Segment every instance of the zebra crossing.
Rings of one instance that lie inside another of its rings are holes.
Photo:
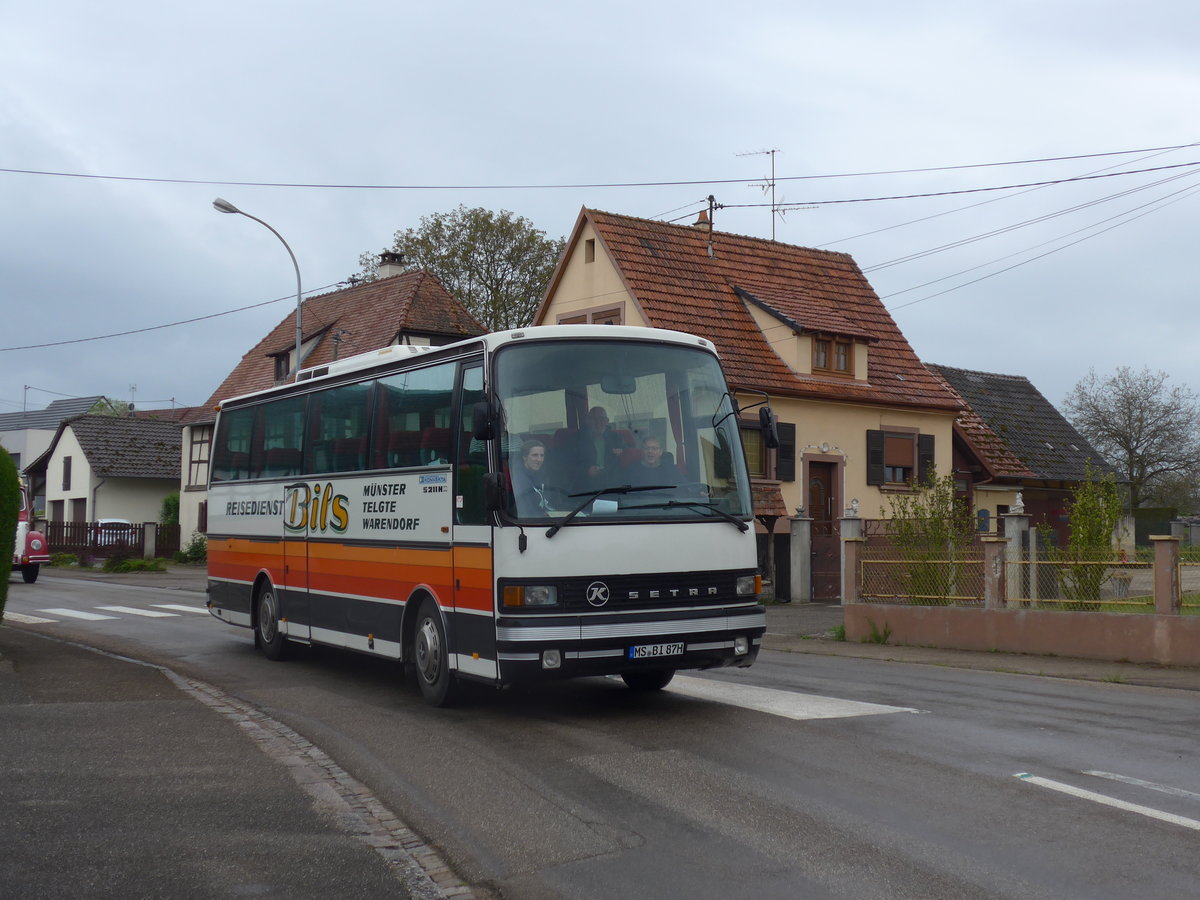
[[[130,616],[155,619],[177,617],[195,613],[207,615],[208,610],[203,606],[169,603],[151,604],[149,608],[114,605],[100,605],[87,610],[64,608],[49,608],[37,609],[30,613],[20,613],[10,610],[4,613],[4,620],[25,624],[56,624],[68,620],[94,622],[117,619]]]

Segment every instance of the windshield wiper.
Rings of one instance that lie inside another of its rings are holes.
[[[749,527],[745,521],[718,507],[712,502],[677,500],[671,500],[660,503],[643,505],[625,508],[629,510],[640,509],[662,509],[683,507],[697,509],[704,509],[712,512],[734,525],[743,533],[747,531]]]
[[[548,539],[553,537],[558,531],[569,523],[581,512],[600,496],[608,494],[623,494],[640,491],[669,489],[671,485],[659,486],[655,485],[643,486],[624,485],[603,488],[582,494],[571,494],[572,497],[583,496],[584,500],[573,509],[560,521],[547,530],[546,535]]]

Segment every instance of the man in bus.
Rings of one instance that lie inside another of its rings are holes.
[[[602,406],[594,406],[586,415],[584,428],[577,436],[570,449],[573,466],[573,487],[576,492],[594,490],[608,486],[611,481],[608,474],[619,466],[624,443],[620,435],[609,428],[609,416]]]
[[[641,459],[623,470],[616,480],[636,486],[674,486],[680,483],[680,474],[670,454],[665,454],[660,438],[649,436],[643,440]]]

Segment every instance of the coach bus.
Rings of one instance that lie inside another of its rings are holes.
[[[749,479],[738,429],[738,410],[710,341],[678,332],[620,326],[532,326],[437,347],[394,346],[299,372],[296,382],[222,402],[217,416],[209,481],[209,609],[220,621],[253,629],[256,644],[271,659],[281,659],[294,644],[324,644],[395,659],[412,668],[425,699],[436,706],[452,702],[464,680],[501,686],[544,678],[618,674],[634,690],[657,690],[668,684],[675,670],[751,665],[765,629]],[[768,435],[774,423],[768,407],[756,403]]]

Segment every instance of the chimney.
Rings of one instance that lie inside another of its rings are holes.
[[[692,227],[706,231],[711,231],[711,223],[709,219],[708,212],[705,210],[700,210],[697,220],[693,223]]]
[[[386,278],[402,274],[405,270],[403,253],[388,251],[384,251],[379,256],[377,275],[380,279]]]

